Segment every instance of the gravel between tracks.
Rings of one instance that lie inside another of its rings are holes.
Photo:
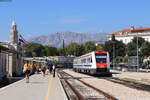
[[[150,92],[147,92],[143,91],[130,88],[123,85],[122,85],[108,81],[104,79],[100,79],[87,75],[74,72],[70,70],[63,70],[66,72],[76,77],[80,77],[79,78],[81,77],[81,81],[82,80],[90,84],[91,85],[95,86],[97,88],[102,90],[107,93],[108,93],[113,96],[119,99],[120,100],[150,100]]]

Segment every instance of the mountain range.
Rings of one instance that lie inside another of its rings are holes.
[[[46,45],[56,47],[58,48],[63,46],[63,41],[64,39],[64,44],[67,45],[73,42],[80,44],[82,44],[88,41],[97,42],[104,43],[107,39],[106,34],[104,33],[97,33],[93,34],[91,33],[87,33],[71,32],[56,32],[56,33],[45,35],[40,36],[32,38],[29,39],[31,43],[32,42],[39,43],[43,45]]]

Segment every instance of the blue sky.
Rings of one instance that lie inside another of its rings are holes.
[[[100,32],[104,32],[109,33],[117,31],[121,29],[128,28],[131,26],[140,27],[150,27],[150,0],[12,0],[12,2],[0,2],[0,41],[9,41],[10,27],[12,21],[15,20],[18,26],[18,30],[25,38],[36,37],[34,36],[44,35],[56,32],[63,31],[87,32],[95,33]]]

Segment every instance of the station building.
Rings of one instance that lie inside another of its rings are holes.
[[[22,55],[21,50],[22,52],[21,48],[22,49],[20,45],[18,43],[18,35],[17,26],[15,22],[13,21],[11,25],[10,36],[10,41],[8,42],[0,42],[0,78],[7,74],[9,74],[11,76],[18,76],[22,74]]]
[[[132,41],[133,38],[139,36],[137,37],[142,37],[143,38],[147,41],[150,42],[150,28],[144,28],[142,27],[136,28],[132,26],[133,27],[127,28],[129,29],[124,29],[116,32],[110,33],[112,34],[107,34],[108,38],[108,40],[111,40],[111,36],[114,35],[115,35],[115,39],[121,41],[126,44],[127,44]]]

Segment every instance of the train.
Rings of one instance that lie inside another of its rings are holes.
[[[100,74],[107,75],[111,76],[110,69],[110,60],[109,53],[106,51],[92,51],[92,52],[85,54],[81,56],[75,58],[73,62],[73,67],[74,71],[79,72],[87,73],[92,74]]]

